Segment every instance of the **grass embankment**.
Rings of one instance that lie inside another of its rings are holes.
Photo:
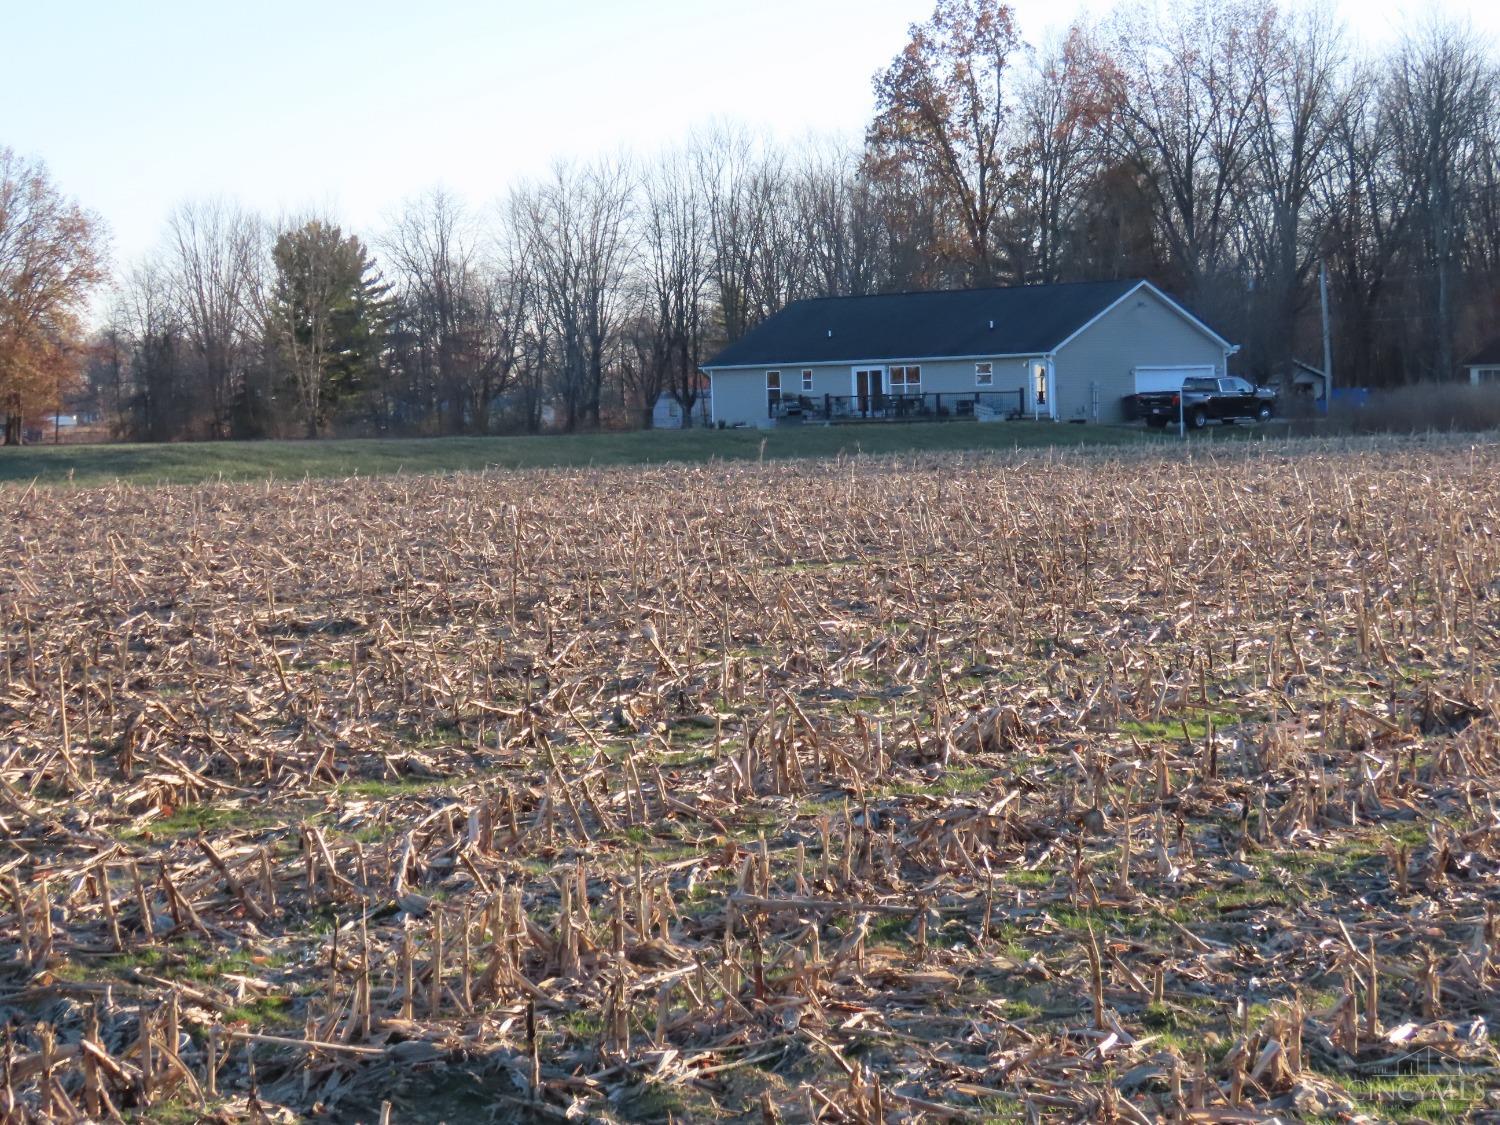
[[[1024,423],[966,423],[784,428],[766,431],[752,429],[667,431],[506,437],[37,446],[0,450],[0,482],[80,483],[191,483],[216,479],[333,478],[401,473],[438,473],[469,470],[705,462],[712,460],[780,459],[932,451],[998,450],[1025,447],[1134,444],[1153,439],[1139,429],[1113,426],[1081,426]]]

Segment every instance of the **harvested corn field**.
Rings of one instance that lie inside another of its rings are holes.
[[[7,1120],[374,1120],[829,1121],[1495,1118],[1500,1071],[1488,1028],[1500,1013],[1500,685],[1500,446],[1385,442],[1344,448],[1266,446],[1192,455],[1115,451],[187,487],[10,491],[0,694],[0,1115]]]

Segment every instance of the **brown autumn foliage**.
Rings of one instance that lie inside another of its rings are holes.
[[[1011,112],[1007,68],[1020,43],[1010,6],[993,0],[939,0],[929,21],[911,26],[909,43],[875,81],[877,112],[869,131],[869,166],[876,175],[901,177],[914,171],[939,191],[954,213],[964,239],[962,259],[971,264],[975,284],[991,284],[997,276],[993,259],[993,229],[1005,209],[1007,123]]]
[[[11,1122],[195,1115],[207,1120],[376,1119],[859,1121],[1361,1119],[1440,1103],[1444,1116],[1494,1116],[1500,887],[1499,446],[1390,440],[1193,452],[1040,453],[163,488],[8,489],[0,717],[0,1115]]]
[[[42,165],[0,146],[0,401],[7,416],[5,440],[10,445],[19,440],[22,419],[58,404],[64,392],[80,377],[82,346],[81,316],[89,293],[103,280],[105,267],[98,221],[60,193]]]

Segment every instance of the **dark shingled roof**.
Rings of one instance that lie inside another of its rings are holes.
[[[1469,357],[1463,366],[1500,366],[1500,336],[1489,342]]]
[[[707,369],[730,367],[1047,353],[1141,282],[1137,279],[1113,281],[814,299],[793,302],[702,365]]]

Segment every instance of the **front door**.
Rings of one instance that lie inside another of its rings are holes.
[[[855,409],[861,417],[869,417],[882,409],[884,374],[883,367],[870,369],[855,369],[853,373],[855,401]]]
[[[1050,374],[1050,364],[1039,360],[1031,362],[1032,404],[1033,417],[1055,417]]]

